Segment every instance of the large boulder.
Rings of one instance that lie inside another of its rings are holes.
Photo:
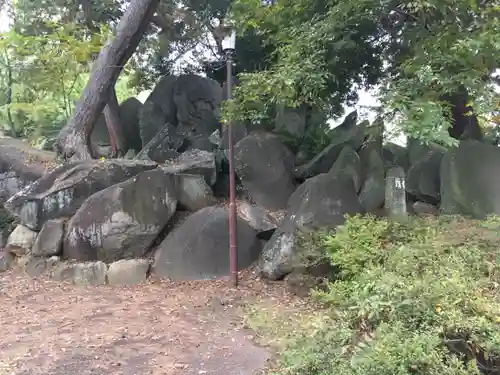
[[[37,237],[37,233],[26,227],[22,225],[18,225],[9,236],[6,243],[5,250],[14,254],[17,256],[22,256],[26,254],[30,253],[33,246]]]
[[[37,237],[31,252],[34,257],[46,257],[57,256],[61,254],[65,228],[65,221],[62,219],[55,219],[53,220],[48,220],[43,226]]]
[[[143,147],[147,145],[155,136],[159,132],[161,131],[166,123],[175,125],[177,120],[175,104],[173,100],[173,87],[177,78],[176,76],[164,76],[157,84],[145,102],[139,114],[140,135]]]
[[[195,174],[203,176],[209,186],[213,186],[217,179],[217,162],[216,155],[212,152],[200,150],[191,150],[183,153],[174,159],[160,167],[167,172],[172,173],[176,173]]]
[[[205,207],[214,205],[216,200],[210,187],[206,182],[203,176],[190,174],[176,174],[176,194],[180,209],[182,209],[195,212]]]
[[[109,263],[122,259],[143,257],[155,239],[168,222],[176,210],[177,204],[175,176],[158,169],[142,173],[125,181],[98,192],[88,198],[68,223],[63,249],[63,254],[65,258],[87,261],[99,260]]]
[[[125,180],[141,172],[158,167],[153,163],[115,159],[117,160],[101,161],[94,160],[69,163],[55,169],[10,198],[5,204],[5,208],[12,214],[20,219],[23,224],[34,230],[39,230],[47,220],[64,217],[71,217],[87,198],[93,194],[110,186]]]
[[[150,265],[147,259],[123,259],[109,265],[107,275],[108,285],[134,285],[142,283],[146,281],[148,272]]]
[[[408,193],[420,200],[435,204],[439,203],[440,199],[440,167],[444,152],[441,150],[435,150],[425,154],[423,159],[414,163],[408,171],[406,181],[406,188]]]
[[[4,203],[13,195],[19,192],[25,187],[40,178],[50,170],[56,167],[56,156],[53,152],[38,150],[33,148],[23,141],[11,138],[0,138],[0,205]]]
[[[0,205],[0,249],[4,248],[7,242],[8,237],[16,226],[16,219],[11,215],[2,207]]]
[[[220,105],[222,101],[222,89],[216,81],[196,75],[182,75],[178,77],[172,76],[163,77],[147,99],[140,113],[140,132],[143,146],[147,145],[152,138],[168,123],[181,133],[196,137],[200,135],[208,136],[221,126],[218,121]]]
[[[361,189],[362,168],[360,158],[357,152],[350,146],[345,146],[342,150],[334,164],[328,173],[334,175],[345,174],[352,178],[357,192]]]
[[[186,147],[186,136],[182,134],[177,133],[175,127],[167,123],[142,149],[135,157],[136,160],[150,160],[159,163],[164,163],[179,156],[179,150]]]
[[[359,194],[360,201],[367,212],[374,213],[384,205],[385,197],[385,169],[383,160],[379,152],[374,149],[371,149],[365,160],[365,177],[363,185]]]
[[[293,270],[295,258],[299,249],[296,240],[301,233],[324,228],[332,229],[344,222],[346,214],[355,214],[365,212],[358,198],[353,180],[344,175],[321,174],[308,180],[298,187],[290,198],[286,217],[264,248],[260,260],[259,267],[263,276],[273,280],[281,279]]]
[[[0,249],[0,272],[4,272],[12,268],[13,264],[14,266],[15,259],[14,255],[7,251],[3,250]]]
[[[384,144],[382,148],[382,157],[386,171],[393,167],[402,167],[406,171],[408,170],[410,165],[408,149],[404,147],[394,143],[389,142]]]
[[[356,125],[357,117],[357,112],[355,111],[348,115],[342,124],[333,129],[332,142],[309,162],[299,167],[295,171],[295,176],[299,179],[306,179],[329,171],[337,159],[344,147],[349,146],[356,150],[360,148],[363,142],[365,135],[365,129],[369,123],[366,121]]]
[[[131,149],[137,151],[141,150],[142,146],[139,129],[139,113],[141,110],[143,105],[137,98],[131,97],[122,102],[119,107],[119,112],[126,150]],[[90,142],[94,153],[98,156],[108,156],[111,150],[111,144],[105,118],[102,113],[94,125],[90,137]]]
[[[235,154],[235,170],[241,182],[252,198],[257,204],[265,208],[273,210],[285,208],[288,200],[295,188],[292,172],[294,163],[294,156],[280,140],[277,136],[268,133],[261,132],[251,134],[243,139],[235,145],[234,156]]]
[[[447,150],[447,148],[434,142],[424,143],[419,140],[415,139],[409,138],[407,142],[409,164],[412,166],[421,161],[427,159],[431,155],[437,153],[443,155]]]
[[[304,136],[306,130],[308,113],[307,106],[303,105],[298,108],[288,108],[282,105],[277,107],[275,122],[275,130],[280,132],[284,132],[300,139]]]
[[[222,207],[207,207],[191,215],[178,227],[170,233],[156,250],[152,273],[158,276],[178,280],[209,279],[229,275],[229,250],[228,211]],[[244,221],[238,218],[237,225],[238,255],[238,265],[240,269],[247,267],[258,258],[261,249],[260,242],[256,236],[257,232]]]
[[[459,147],[451,149],[444,154],[441,162],[440,185],[441,202],[440,207],[441,212],[445,214],[456,214],[469,215],[481,219],[490,214],[500,215],[500,176],[497,172],[500,168],[500,148],[476,141],[461,141]]]

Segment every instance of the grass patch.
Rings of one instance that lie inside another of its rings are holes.
[[[276,309],[254,306],[248,313],[247,324],[279,351],[279,365],[270,374],[291,375],[415,375],[466,375],[496,373],[500,367],[500,220],[496,218],[480,221],[446,217],[438,219],[416,219],[404,224],[392,223],[370,217],[352,217],[334,233],[317,233],[303,242],[303,252],[308,262],[327,261],[336,267],[326,290],[313,292],[315,300],[324,308],[284,311],[278,305]]]

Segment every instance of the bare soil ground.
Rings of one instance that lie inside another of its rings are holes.
[[[105,286],[84,288],[50,281],[42,278],[35,280],[17,271],[0,274],[0,375],[88,375],[141,375],[145,374],[160,375],[184,374],[189,375],[252,375],[261,373],[272,357],[271,351],[256,344],[252,332],[245,328],[242,322],[241,309],[243,303],[264,299],[284,306],[291,300],[281,284],[267,284],[256,279],[249,271],[243,275],[240,288],[234,290],[228,287],[227,281],[176,282],[154,281],[135,287],[115,287]]]

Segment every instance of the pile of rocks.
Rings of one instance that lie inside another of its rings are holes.
[[[130,99],[126,108],[134,123],[126,126],[135,142],[140,138],[141,147],[131,141],[129,149],[139,152],[127,159],[97,160],[67,163],[48,170],[40,160],[19,164],[15,148],[0,142],[0,184],[3,188],[0,202],[18,224],[1,246],[0,271],[20,263],[33,277],[46,272],[58,280],[70,279],[79,284],[129,284],[144,281],[150,274],[173,279],[200,279],[220,277],[229,274],[228,251],[229,247],[227,202],[228,176],[224,129],[218,121],[222,90],[213,80],[195,76],[163,78],[143,106]],[[331,143],[309,160],[304,160],[300,145],[291,150],[280,135],[283,128],[300,139],[319,117],[307,110],[280,108],[274,130],[252,129],[245,125],[239,130],[235,153],[235,163],[238,180],[238,234],[239,268],[245,268],[256,262],[261,274],[270,279],[281,279],[292,272],[298,250],[297,239],[300,234],[322,228],[333,229],[344,222],[346,214],[379,213],[384,206],[385,177],[389,168],[400,165],[407,173],[407,196],[415,212],[436,213],[439,207],[444,213],[480,215],[500,212],[496,175],[491,173],[500,157],[500,151],[495,147],[472,141],[463,141],[458,148],[448,150],[438,145],[424,145],[412,140],[406,148],[383,142],[383,124],[379,121],[358,123],[356,112],[349,114],[341,125],[334,129]],[[105,148],[103,139],[97,145]]]

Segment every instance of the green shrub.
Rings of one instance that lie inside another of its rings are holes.
[[[317,291],[313,294],[327,306],[327,313],[314,324],[315,328],[297,332],[284,351],[279,374],[310,375],[385,375],[435,374],[458,375],[486,373],[500,364],[500,304],[498,298],[498,287],[500,280],[500,228],[498,219],[491,219],[486,222],[470,221],[447,218],[439,220],[419,219],[402,224],[371,218],[352,217],[334,233],[320,233],[315,236],[310,255],[328,259],[336,268],[335,279],[329,283],[327,291]]]

